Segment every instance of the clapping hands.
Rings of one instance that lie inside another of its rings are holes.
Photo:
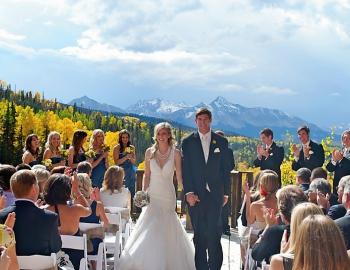
[[[264,149],[262,145],[257,145],[257,153],[259,158],[262,158],[260,157],[265,156],[266,158],[270,155],[269,154],[268,150]]]
[[[267,225],[269,226],[274,225],[278,223],[276,215],[275,210],[271,208],[264,208],[263,211],[263,216]]]
[[[343,159],[343,154],[338,150],[334,149],[332,153],[332,159],[336,162],[337,162]]]
[[[294,156],[298,158],[299,158],[300,153],[298,148],[296,144],[292,144],[292,151]]]

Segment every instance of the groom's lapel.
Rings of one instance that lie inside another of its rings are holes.
[[[211,140],[210,145],[208,159],[207,164],[207,166],[213,157],[214,159],[214,151],[216,147],[217,149],[217,142],[214,137],[215,136],[214,134],[216,133],[212,132],[211,133]]]
[[[199,157],[198,157],[202,162],[203,166],[205,166],[206,165],[205,160],[204,154],[202,146],[200,137],[198,131],[194,133],[194,136],[198,150],[197,153],[199,153]]]

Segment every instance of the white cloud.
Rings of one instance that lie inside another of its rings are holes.
[[[293,95],[297,94],[296,92],[288,88],[281,88],[273,86],[259,86],[253,90],[253,93],[262,94],[266,94],[283,95]]]
[[[329,94],[331,95],[329,96],[337,97],[342,95],[338,92],[333,92]]]
[[[11,33],[4,29],[1,29],[0,27],[0,41],[4,41],[8,42],[15,41],[20,41],[25,39],[26,37],[23,35],[19,35]]]

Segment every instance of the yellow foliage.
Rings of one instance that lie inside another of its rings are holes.
[[[144,170],[145,168],[145,163],[143,160],[140,164],[139,162],[138,169],[139,170]]]

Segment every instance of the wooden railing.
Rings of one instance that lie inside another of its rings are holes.
[[[231,193],[229,198],[229,202],[231,210],[231,217],[230,215],[231,223],[231,227],[234,228],[237,226],[237,220],[241,206],[243,197],[242,190],[242,180],[244,179],[248,180],[249,186],[252,186],[253,180],[253,172],[249,171],[236,171],[232,170],[230,176],[231,174]],[[136,187],[137,191],[142,190],[142,183],[144,171],[142,170],[137,170],[137,180]],[[139,210],[134,208],[133,211],[135,213],[139,212]],[[174,185],[176,185],[176,181],[174,181]],[[178,188],[175,186],[176,190]]]

